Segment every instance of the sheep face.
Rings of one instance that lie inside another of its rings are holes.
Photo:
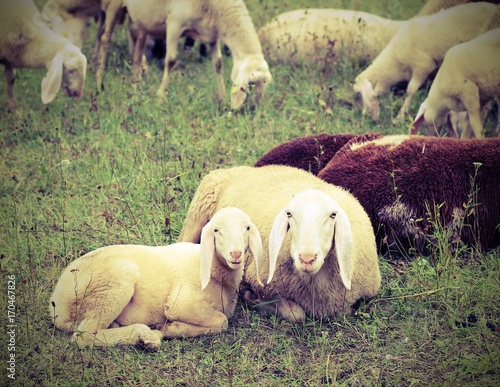
[[[380,107],[378,99],[376,98],[376,94],[372,84],[369,80],[363,78],[358,76],[354,85],[353,86],[353,92],[356,94],[361,94],[362,99],[363,103],[363,113],[368,115],[376,121],[378,121],[380,117]]]
[[[202,281],[202,288],[205,288],[210,279],[211,269],[212,263],[214,259],[219,259],[222,265],[234,270],[243,268],[245,254],[247,250],[253,255],[258,274],[263,258],[262,249],[262,244],[259,232],[255,225],[251,221],[247,214],[237,208],[231,207],[220,209],[209,222],[204,226],[201,236],[200,274]]]
[[[269,239],[269,247],[270,267],[268,283],[272,278],[275,270],[277,258],[287,232],[290,231],[291,240],[289,253],[293,260],[296,270],[306,275],[315,275],[322,267],[332,248],[332,243],[335,242],[335,254],[339,263],[340,273],[345,286],[350,290],[352,273],[351,251],[352,245],[352,239],[350,223],[346,213],[340,207],[328,194],[318,190],[306,190],[295,195],[288,204],[276,217],[272,227]]]
[[[233,85],[231,91],[231,106],[234,110],[242,106],[250,91],[249,89],[252,84],[256,104],[260,101],[264,94],[265,89],[272,79],[272,77],[267,63],[262,56],[252,56],[247,58],[239,65],[235,64],[232,71],[232,77]]]

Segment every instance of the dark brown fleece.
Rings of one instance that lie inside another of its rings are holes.
[[[284,165],[296,167],[310,172],[315,175],[328,163],[335,153],[345,145],[350,140],[359,136],[351,134],[321,134],[302,137],[283,143],[272,149],[259,159],[254,166],[259,167],[272,164]]]
[[[462,140],[447,138],[413,137],[397,146],[370,144],[354,150],[350,149],[351,142],[335,154],[318,176],[328,182],[348,189],[362,204],[370,217],[381,247],[405,249],[412,245],[419,251],[424,250],[434,231],[432,218],[439,214],[439,223],[451,229],[450,240],[456,241],[461,239],[464,243],[488,248],[500,245],[500,138]],[[476,163],[480,163],[473,188],[472,179],[475,173]],[[461,217],[466,224],[461,230],[457,227]],[[464,207],[471,199],[474,206],[467,211]]]

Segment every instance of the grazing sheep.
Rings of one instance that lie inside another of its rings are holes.
[[[337,9],[311,9],[307,8],[286,12],[275,17],[258,31],[265,57],[269,60],[281,63],[291,63],[300,64],[305,62],[315,64],[319,62],[324,66],[331,62],[331,59],[346,58],[362,63],[369,62],[378,55],[404,22],[391,20],[365,12]]]
[[[262,264],[262,247],[259,233],[247,215],[237,208],[224,208],[215,214],[201,231],[201,244],[182,243],[155,247],[135,245],[117,245],[100,248],[77,259],[64,270],[54,290],[49,307],[52,319],[56,327],[64,331],[74,332],[73,339],[81,346],[95,345],[100,346],[143,344],[148,349],[159,350],[161,339],[179,338],[218,333],[228,328],[228,319],[234,313],[239,287],[243,274],[245,251],[250,251],[257,266]],[[260,268],[256,267],[257,281]]]
[[[472,130],[476,138],[485,137],[481,117],[481,105],[495,98],[500,97],[500,28],[496,28],[476,38],[453,47],[449,49],[429,91],[427,98],[422,104],[415,118],[410,134],[415,134],[423,122],[427,126],[427,135],[437,135],[436,129],[445,124],[450,111],[460,112],[465,110],[468,114],[470,124],[462,131],[461,138],[469,138]],[[457,136],[456,130],[452,127],[453,135]]]
[[[272,149],[258,160],[254,165],[256,167],[272,164],[278,164],[291,166],[308,171],[315,175],[325,166],[338,150],[344,146],[348,141],[357,136],[352,134],[321,134],[319,135],[313,135],[302,137],[283,143]]]
[[[227,205],[236,206],[249,214],[262,235],[264,251],[269,248],[269,263],[268,284],[263,287],[259,282],[255,269],[247,264],[244,281],[252,288],[244,294],[246,300],[265,310],[276,312],[283,318],[296,322],[303,321],[306,315],[316,318],[325,318],[341,312],[348,312],[357,300],[373,296],[378,292],[381,281],[374,235],[368,216],[357,200],[344,189],[326,183],[308,172],[296,168],[275,165],[258,168],[240,167],[213,171],[203,178],[189,207],[178,241],[199,242],[202,227],[218,209]],[[285,236],[289,228],[289,237]],[[269,284],[274,275],[273,283]]]
[[[130,17],[137,26],[139,30],[134,57],[134,73],[137,81],[141,76],[140,60],[147,34],[157,37],[166,37],[168,50],[166,54],[164,72],[161,84],[157,92],[158,96],[164,96],[168,85],[170,73],[177,60],[177,49],[179,38],[183,36],[188,36],[210,45],[213,66],[217,80],[217,95],[220,102],[224,101],[226,92],[222,72],[222,58],[220,40],[224,41],[231,50],[233,61],[233,68],[231,74],[233,85],[231,91],[231,108],[236,109],[242,105],[250,91],[252,84],[256,102],[260,100],[264,93],[265,88],[272,78],[267,64],[262,53],[262,49],[251,18],[243,0],[196,0],[187,4],[169,0],[149,0],[145,1],[129,0],[124,0]]]
[[[61,86],[68,97],[80,97],[83,89],[86,73],[87,60],[80,50],[66,38],[50,30],[43,20],[36,6],[32,0],[6,0],[2,5],[2,10],[0,14],[0,61],[5,67],[5,74],[7,82],[7,107],[9,111],[15,111],[14,85],[16,68],[39,68],[46,67],[48,71],[41,84],[43,104],[49,103],[55,98]]]
[[[363,111],[376,120],[379,120],[380,109],[377,97],[388,91],[390,87],[401,81],[409,81],[404,102],[398,114],[398,119],[403,119],[408,112],[413,96],[431,73],[439,67],[448,49],[455,45],[472,39],[490,29],[495,28],[492,20],[500,24],[500,6],[487,3],[469,3],[440,11],[435,14],[428,16],[415,17],[405,23],[371,65],[357,76],[353,88],[353,92],[361,94],[363,101]]]

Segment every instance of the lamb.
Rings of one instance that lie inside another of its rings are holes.
[[[237,208],[221,208],[201,231],[201,244],[179,243],[166,246],[118,245],[104,247],[91,252],[73,261],[63,272],[50,299],[49,309],[54,325],[63,331],[74,332],[73,339],[80,346],[142,345],[153,352],[160,348],[162,339],[178,338],[220,333],[228,328],[228,319],[233,315],[237,300],[238,289],[243,275],[244,259],[246,250],[252,255],[256,266],[255,272],[259,283],[259,266],[263,258],[260,234],[247,215]]]
[[[4,64],[7,83],[7,107],[8,111],[14,111],[16,107],[13,88],[15,79],[15,68],[39,68],[46,67],[48,71],[41,84],[42,102],[47,105],[54,99],[61,87],[67,96],[79,98],[82,94],[86,73],[87,60],[78,47],[74,45],[66,38],[53,32],[43,21],[37,8],[32,0],[5,0],[0,17],[0,63]]]
[[[250,91],[252,84],[256,102],[262,98],[265,88],[272,78],[268,65],[262,53],[262,49],[251,18],[243,0],[201,0],[193,1],[188,5],[170,0],[149,0],[145,1],[129,0],[124,0],[130,17],[137,26],[139,30],[134,56],[134,74],[136,79],[140,78],[141,73],[140,62],[147,33],[155,37],[166,36],[168,50],[166,55],[164,73],[157,95],[164,97],[169,80],[170,73],[177,60],[177,47],[180,36],[188,36],[210,45],[212,64],[217,78],[217,95],[220,102],[224,101],[226,92],[222,72],[222,57],[220,43],[220,39],[224,41],[230,49],[233,59],[233,66],[231,74],[233,85],[231,91],[231,107],[236,110],[242,105]]]
[[[383,136],[373,133],[355,137],[339,150],[337,144],[330,142],[332,149],[328,151],[329,143],[323,141],[323,146],[328,152],[336,151],[329,163],[317,174],[321,179],[349,190],[361,203],[371,219],[380,250],[405,254],[413,247],[417,253],[425,252],[435,230],[432,223],[435,209],[440,215],[440,222],[449,233],[452,241],[457,241],[486,250],[500,245],[500,203],[498,199],[500,195],[500,139],[463,140],[403,135]],[[272,149],[267,153],[275,158],[263,156],[257,164],[263,166],[266,159],[276,164],[294,165],[292,154],[278,153]],[[294,152],[300,152],[300,138],[294,140]],[[475,205],[473,210],[465,208],[464,204]],[[476,167],[478,172],[472,187],[471,180],[476,174]],[[312,154],[309,162],[314,164],[315,158]],[[276,148],[286,149],[283,144]],[[301,165],[307,165],[305,158]]]
[[[379,291],[381,280],[373,229],[366,213],[357,200],[345,190],[327,183],[305,171],[285,166],[272,165],[259,168],[245,166],[213,171],[203,178],[191,202],[178,240],[182,242],[199,242],[202,228],[211,215],[226,205],[236,206],[249,214],[262,235],[264,251],[269,251],[269,261],[268,283],[264,286],[260,284],[254,268],[247,263],[244,282],[251,289],[243,293],[246,301],[267,311],[271,310],[283,318],[296,322],[304,321],[306,315],[319,319],[350,311],[353,304],[360,299],[372,297]],[[272,277],[276,277],[271,285],[268,284]],[[285,236],[289,228],[289,237]]]
[[[370,66],[358,75],[353,86],[353,92],[361,94],[363,102],[363,111],[375,120],[379,119],[380,109],[377,97],[388,91],[390,87],[401,81],[409,81],[404,102],[397,116],[398,121],[403,119],[408,112],[413,96],[431,73],[439,67],[448,49],[455,45],[472,39],[488,30],[500,25],[500,5],[482,3],[470,3],[443,10],[435,14],[428,16],[415,17],[404,24]]]
[[[449,49],[429,91],[427,98],[422,104],[415,118],[410,134],[416,134],[421,124],[425,122],[428,135],[437,135],[436,129],[445,124],[450,111],[460,112],[465,110],[468,114],[470,124],[462,131],[461,138],[469,138],[471,128],[476,138],[484,138],[484,133],[481,115],[481,107],[484,103],[500,97],[500,28],[496,28],[476,38],[453,47]],[[457,136],[456,130],[452,127],[452,136]]]
[[[362,64],[369,62],[380,53],[404,22],[391,20],[365,12],[339,9],[311,9],[307,8],[286,12],[275,17],[268,23],[259,29],[258,33],[264,52],[265,57],[269,60],[281,63],[292,63],[297,64],[306,63],[326,65],[329,58],[336,60],[340,58],[350,59]]]

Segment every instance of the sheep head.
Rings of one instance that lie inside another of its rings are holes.
[[[208,285],[211,275],[211,269],[214,259],[219,259],[222,264],[234,270],[243,268],[245,254],[248,249],[253,257],[255,262],[258,282],[262,284],[259,275],[259,269],[263,263],[262,241],[257,227],[253,224],[247,214],[235,207],[227,207],[219,210],[207,224],[203,227],[201,235],[200,270],[200,275],[203,289]]]
[[[356,79],[353,89],[354,93],[361,94],[362,99],[363,103],[363,114],[369,115],[373,120],[378,121],[380,117],[380,106],[373,87],[372,82],[364,78],[360,74]]]
[[[84,54],[77,47],[69,42],[63,49],[57,52],[48,67],[48,71],[46,75],[42,80],[42,102],[45,104],[49,103],[55,98],[61,86],[68,97],[81,97],[86,75],[87,60]]]
[[[256,55],[245,58],[239,65],[234,64],[231,77],[233,82],[231,93],[231,109],[238,109],[243,104],[250,92],[250,86],[253,86],[253,93],[255,97],[255,102],[258,103],[263,96],[267,84],[271,82],[272,77],[267,63],[262,55]]]
[[[326,258],[330,253],[333,243],[342,281],[347,290],[351,288],[351,281],[354,269],[351,256],[352,244],[351,226],[347,215],[337,203],[326,192],[310,189],[295,194],[286,207],[279,212],[274,221],[269,238],[269,271],[268,284],[274,275],[278,256],[287,232],[290,231],[291,238],[289,255],[293,258],[295,267],[299,272],[314,276],[322,267]]]

